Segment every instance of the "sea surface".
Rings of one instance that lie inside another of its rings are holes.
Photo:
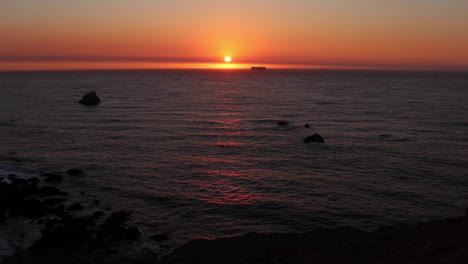
[[[210,238],[232,236],[253,232],[305,232],[315,228],[348,225],[370,230],[385,224],[441,218],[462,214],[468,205],[468,73],[311,70],[269,70],[263,73],[244,70],[148,70],[135,71],[0,72],[0,177],[9,173],[30,174],[80,168],[87,174],[81,177],[68,177],[60,186],[75,193],[73,199],[86,203],[98,198],[103,208],[133,211],[133,222],[144,231],[143,241],[151,234],[168,232],[171,240],[166,243],[172,248],[195,238]],[[93,107],[77,104],[82,95],[95,90],[103,103]],[[303,144],[303,138],[316,133],[325,138],[325,143]],[[278,121],[287,121],[289,126],[278,126]]]

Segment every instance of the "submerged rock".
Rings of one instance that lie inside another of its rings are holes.
[[[280,121],[276,124],[279,126],[288,126],[289,125],[288,122],[284,121]]]
[[[78,169],[70,169],[66,171],[66,173],[72,176],[76,176],[79,175],[84,174],[82,170]]]
[[[92,91],[94,92],[90,92],[86,94],[85,94],[79,102],[80,104],[87,105],[96,105],[100,103],[101,101],[99,97],[97,96],[96,92]]]
[[[314,135],[309,136],[304,139],[304,143],[316,142],[320,143],[324,143],[324,139],[318,134],[314,134]]]

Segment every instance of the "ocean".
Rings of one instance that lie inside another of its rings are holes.
[[[316,70],[270,70],[263,72],[244,70],[122,70],[110,71],[4,72],[0,72],[0,177],[10,174],[33,175],[42,172],[63,172],[71,168],[81,168],[87,175],[76,177],[68,176],[59,186],[74,193],[71,198],[86,205],[97,198],[107,210],[128,210],[133,212],[132,220],[144,233],[142,240],[148,246],[147,236],[158,233],[171,234],[166,248],[174,248],[192,239],[234,236],[252,232],[306,232],[318,227],[352,226],[370,230],[386,224],[442,218],[461,214],[468,205],[468,73]],[[97,106],[78,105],[81,95],[94,90],[103,102]],[[303,143],[303,138],[316,133],[324,137],[325,143]],[[286,121],[288,126],[278,126],[279,121]]]

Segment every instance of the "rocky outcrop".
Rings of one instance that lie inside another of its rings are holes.
[[[280,121],[276,124],[279,126],[281,126],[285,127],[289,125],[289,123],[285,121]]]
[[[62,181],[63,177],[60,175],[53,173],[46,173],[41,175],[44,177],[46,177],[44,181],[50,183],[56,183]]]
[[[97,96],[96,92],[93,91],[93,92],[86,93],[79,102],[80,104],[92,106],[93,105],[98,105],[101,101],[99,97]]]
[[[160,233],[162,234],[157,234],[150,236],[150,240],[151,239],[157,242],[165,241],[170,239],[169,234],[167,233]]]
[[[305,234],[249,234],[237,237],[208,240],[202,239],[194,240],[177,249],[170,255],[163,258],[161,262],[166,264],[187,263],[223,264],[232,263],[296,263],[300,264],[313,263],[339,264],[360,263],[386,264],[391,263],[405,263],[424,264],[447,263],[458,264],[467,263],[468,257],[468,216],[420,223],[404,224],[382,227],[373,232],[367,232],[351,227],[343,227],[332,229],[321,228]]]
[[[84,209],[84,207],[79,203],[75,203],[71,205],[68,208],[68,210],[72,211],[76,211]]]
[[[104,221],[98,220],[106,214],[102,211],[97,211],[98,203],[92,203],[91,208],[85,207],[80,203],[76,202],[65,208],[66,198],[66,192],[51,186],[41,186],[41,181],[36,177],[25,179],[13,174],[7,182],[0,175],[0,224],[11,224],[24,218],[33,219],[32,225],[40,225],[42,229],[42,237],[33,243],[31,247],[17,250],[12,256],[0,256],[0,263],[4,264],[15,263],[29,264],[44,263],[123,263],[152,263],[157,259],[157,255],[147,250],[135,258],[128,258],[109,249],[109,244],[123,243],[138,240],[142,234],[138,228],[128,224],[131,213],[126,211],[117,212],[109,215]],[[47,178],[54,174],[41,174]]]
[[[304,143],[309,143],[313,142],[324,143],[324,139],[318,134],[314,134],[314,135],[309,136],[304,139]]]

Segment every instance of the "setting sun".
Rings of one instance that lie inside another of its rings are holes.
[[[224,61],[227,62],[231,62],[231,60],[232,60],[230,56],[226,56],[225,58],[224,56]]]

